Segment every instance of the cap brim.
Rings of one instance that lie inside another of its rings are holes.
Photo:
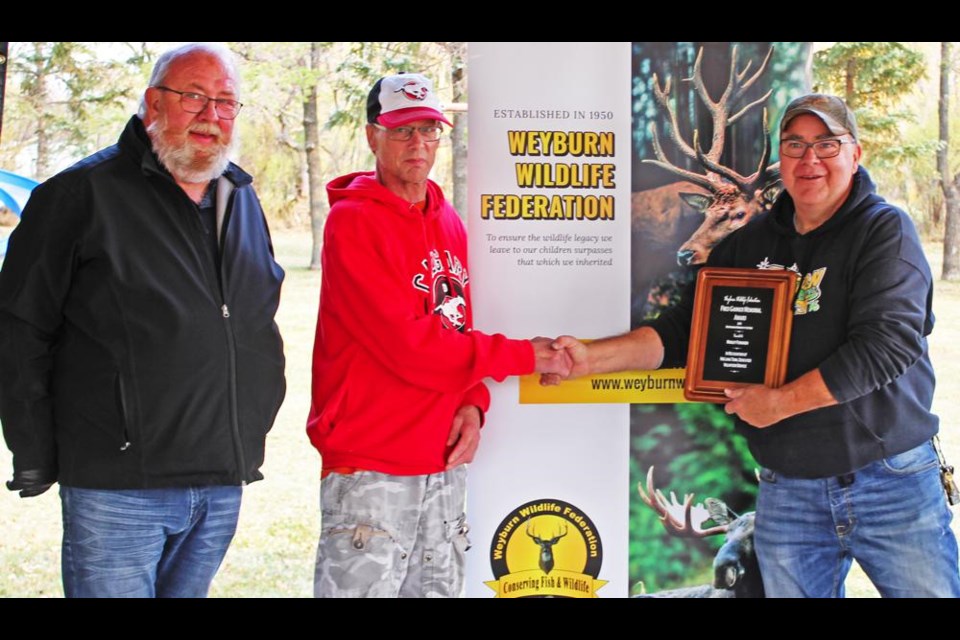
[[[442,113],[434,109],[425,107],[413,107],[415,108],[402,109],[382,114],[377,119],[379,124],[389,128],[401,126],[419,120],[436,120],[444,123],[453,128],[452,123],[444,117]]]
[[[820,119],[833,135],[838,136],[848,134],[853,135],[851,131],[838,122],[829,114],[823,111],[808,107],[802,107],[790,111],[784,119],[781,125],[781,133],[788,127],[790,122],[798,116],[804,114],[808,114],[813,115]]]

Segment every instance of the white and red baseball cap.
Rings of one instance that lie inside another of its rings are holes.
[[[423,75],[418,73],[402,73],[397,75],[384,77],[378,80],[369,93],[367,103],[367,123],[376,123],[389,128],[397,127],[419,120],[436,120],[453,127],[452,123],[444,117],[440,103],[434,91],[433,83]]]

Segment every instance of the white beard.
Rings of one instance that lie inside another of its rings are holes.
[[[178,145],[170,141],[166,134],[166,117],[161,113],[156,120],[147,127],[147,133],[151,140],[153,149],[161,163],[179,183],[201,183],[208,182],[221,176],[229,164],[229,155],[237,141],[237,135],[233,136],[230,143],[226,144],[217,143],[215,150],[195,148],[189,139]],[[199,123],[192,126],[191,130],[221,136],[218,125]],[[209,155],[209,151],[214,151],[213,155]]]

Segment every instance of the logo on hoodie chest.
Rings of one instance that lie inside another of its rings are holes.
[[[795,315],[803,315],[814,312],[819,311],[822,294],[821,284],[826,273],[827,267],[821,267],[808,273],[798,280],[797,287],[795,294],[794,311]],[[785,268],[783,265],[771,263],[767,257],[757,265],[758,269],[776,270]],[[796,263],[787,268],[799,274],[799,269]]]
[[[468,272],[458,257],[445,250],[441,253],[436,249],[429,251],[429,257],[421,262],[422,271],[415,274],[412,280],[413,288],[428,295],[427,312],[439,315],[444,327],[464,332],[467,314],[465,288],[469,280]]]

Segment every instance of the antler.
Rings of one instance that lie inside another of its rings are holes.
[[[733,124],[753,107],[766,101],[772,93],[772,88],[760,98],[748,104],[731,116],[729,114],[732,107],[758,79],[765,69],[772,55],[773,47],[769,49],[767,54],[755,73],[749,79],[744,80],[753,61],[748,61],[743,70],[738,73],[737,68],[738,46],[735,45],[731,51],[730,74],[727,86],[717,101],[711,100],[703,81],[701,66],[704,49],[701,46],[694,64],[693,76],[685,80],[692,81],[697,93],[713,117],[713,136],[710,151],[704,155],[713,161],[718,161],[723,149],[726,127]]]
[[[669,118],[668,135],[678,149],[685,155],[691,159],[697,159],[697,152],[680,136],[676,113],[669,100],[671,82],[669,76],[661,89],[657,73],[653,73],[653,92],[656,101]],[[663,152],[655,122],[651,122],[651,129],[654,151],[658,160],[643,160],[682,177],[687,180],[716,193],[716,186],[707,176],[684,169],[671,163]],[[697,135],[695,131],[694,135],[695,145]]]
[[[706,169],[722,176],[737,185],[742,193],[751,193],[753,189],[764,184],[773,167],[766,166],[771,154],[770,135],[767,109],[763,108],[763,149],[756,172],[749,176],[743,176],[731,168],[726,167],[715,162],[701,152],[698,145],[698,132],[694,131],[694,143],[697,148],[697,158]]]
[[[539,543],[541,539],[536,533],[535,529],[531,532],[530,522],[528,518],[526,525],[525,533],[530,537]],[[566,524],[562,524],[562,532],[557,535],[553,537],[548,539],[553,541],[554,543],[561,538],[568,534],[569,529]]]
[[[531,520],[527,519],[525,530],[526,535],[527,535],[536,541],[536,540],[540,540],[539,539],[535,532],[531,534],[530,525],[530,521]]]
[[[645,491],[642,483],[638,483],[638,490],[642,500],[658,514],[663,525],[670,533],[679,536],[700,538],[727,532],[728,524],[711,527],[705,529],[701,528],[702,523],[712,518],[710,512],[701,504],[693,504],[694,493],[685,494],[683,504],[679,503],[675,493],[671,491],[669,502],[660,490],[655,488],[653,481],[654,468],[652,465],[648,471]]]
[[[655,99],[669,119],[668,135],[679,150],[690,159],[698,161],[707,172],[706,176],[675,166],[666,158],[659,141],[656,125],[652,123],[653,145],[657,160],[643,160],[661,167],[717,194],[717,183],[723,178],[733,182],[745,192],[764,180],[767,172],[766,164],[770,156],[769,133],[766,113],[764,109],[764,148],[757,172],[748,177],[742,176],[733,170],[719,164],[725,141],[726,128],[736,122],[752,108],[766,101],[772,93],[772,88],[758,99],[751,102],[732,115],[729,114],[733,106],[756,82],[765,70],[773,52],[773,46],[769,49],[764,59],[755,72],[746,78],[753,61],[748,61],[741,71],[737,71],[738,46],[734,46],[732,50],[728,84],[718,100],[712,100],[703,81],[702,72],[703,47],[699,50],[694,65],[692,77],[683,80],[692,83],[696,92],[712,116],[713,130],[710,149],[705,153],[700,149],[699,130],[694,130],[692,147],[680,136],[676,113],[669,100],[671,81],[667,79],[661,89],[657,74],[653,74],[653,91]]]

